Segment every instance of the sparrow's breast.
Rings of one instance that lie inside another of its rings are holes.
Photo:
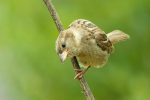
[[[107,61],[110,54],[109,55],[107,51],[104,51],[96,45],[83,45],[82,49],[80,50],[82,51],[78,56],[80,63],[83,64],[84,68],[85,67],[91,66],[96,67],[98,68],[104,66]]]

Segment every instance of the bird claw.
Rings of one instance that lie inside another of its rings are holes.
[[[84,73],[83,69],[82,71],[81,69],[80,72],[78,72],[74,78],[75,79],[81,79],[83,77]]]
[[[83,70],[81,69],[74,69],[76,72],[77,73],[75,77],[73,78],[76,79],[80,80],[86,72],[90,67],[89,65],[87,68]]]
[[[82,72],[84,70],[80,69],[73,69],[77,72]]]

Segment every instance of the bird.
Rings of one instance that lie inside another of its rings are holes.
[[[56,52],[60,58],[63,63],[67,58],[70,58],[77,57],[77,58],[79,62],[83,67],[85,69],[81,70],[78,70],[78,74],[75,76],[75,80],[77,77],[78,79],[82,78],[85,73],[90,67],[101,68],[107,63],[109,56],[113,53],[114,49],[114,45],[119,42],[129,39],[130,36],[122,31],[118,30],[115,30],[111,32],[106,34],[103,30],[93,23],[91,21],[83,19],[77,19],[70,24],[68,28],[60,32],[60,33],[57,39],[56,40]]]

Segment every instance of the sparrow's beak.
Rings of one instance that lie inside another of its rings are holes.
[[[67,57],[68,53],[66,49],[65,51],[64,51],[60,54],[59,55],[60,58],[63,63]]]

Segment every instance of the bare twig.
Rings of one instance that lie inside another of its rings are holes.
[[[59,17],[51,1],[52,0],[43,0],[48,9],[48,10],[50,13],[54,21],[59,32],[63,31],[64,29]],[[80,84],[80,85],[87,100],[95,100],[93,95],[88,85],[88,84],[84,78],[83,76],[80,80],[79,78]],[[80,69],[80,67],[76,58],[77,57],[73,57],[71,60],[72,64],[74,69],[76,74],[77,74],[77,70],[75,70],[76,69]]]

